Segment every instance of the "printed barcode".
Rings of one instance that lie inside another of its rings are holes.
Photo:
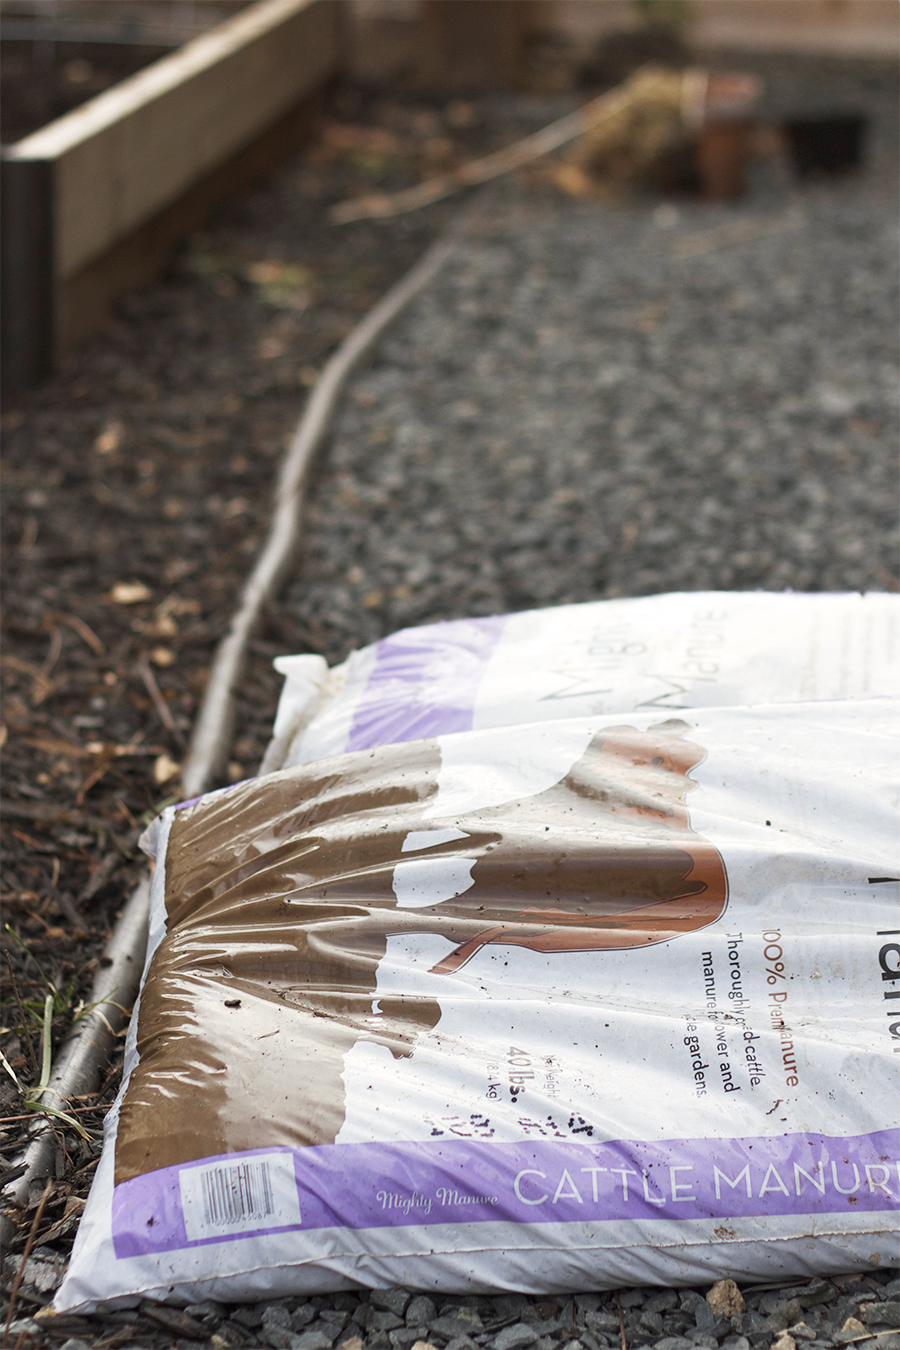
[[[201,1240],[218,1236],[242,1234],[301,1224],[301,1215],[292,1155],[288,1151],[260,1156],[242,1157],[182,1168],[179,1175],[183,1217],[188,1240]]]
[[[274,1213],[268,1162],[247,1162],[239,1165],[212,1168],[202,1178],[206,1224],[219,1227],[247,1219],[261,1219]]]

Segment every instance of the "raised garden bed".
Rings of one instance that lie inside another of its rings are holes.
[[[4,381],[24,387],[43,377],[73,344],[105,320],[115,297],[156,273],[176,241],[201,221],[213,203],[281,156],[306,124],[311,104],[337,69],[339,8],[328,0],[263,0],[7,148],[3,152],[3,241]]]

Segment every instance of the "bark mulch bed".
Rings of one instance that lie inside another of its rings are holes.
[[[309,145],[262,184],[228,203],[182,251],[166,277],[124,301],[113,325],[68,359],[59,375],[29,395],[8,402],[2,420],[4,455],[3,789],[4,883],[2,1050],[25,1092],[40,1080],[46,1000],[51,997],[54,1054],[78,1018],[117,915],[146,863],[136,843],[143,828],[178,792],[177,772],[215,645],[224,632],[267,525],[276,469],[309,388],[326,358],[388,287],[415,261],[460,205],[450,201],[384,227],[365,222],[338,229],[324,219],[328,204],[374,188],[394,190],[465,157],[495,148],[557,115],[537,99],[525,126],[515,113],[486,115],[475,103],[386,102],[351,87],[336,93]],[[307,632],[291,614],[273,611],[253,643],[228,775],[233,781],[255,771],[264,749],[280,683],[270,659],[281,651],[321,650],[321,632]],[[42,1216],[39,1242],[67,1251],[97,1157],[102,1116],[116,1089],[115,1065],[95,1097],[75,1103],[88,1139],[60,1127],[64,1164]],[[0,1072],[0,1106],[4,1115],[0,1179],[7,1183],[31,1113],[8,1072]],[[19,1219],[24,1242],[38,1198]]]

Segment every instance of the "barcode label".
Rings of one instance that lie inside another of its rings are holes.
[[[242,1158],[238,1155],[232,1160],[181,1169],[179,1176],[183,1216],[188,1240],[197,1240],[301,1224],[301,1215],[292,1155],[288,1152]]]

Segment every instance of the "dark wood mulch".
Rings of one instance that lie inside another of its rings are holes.
[[[3,800],[4,880],[2,1051],[25,1092],[39,1081],[46,998],[52,996],[52,1042],[55,1053],[84,1005],[103,946],[145,862],[136,841],[161,805],[178,797],[177,777],[165,779],[182,758],[210,662],[266,530],[276,468],[309,388],[326,358],[376,300],[418,257],[459,204],[446,203],[383,228],[367,222],[339,229],[324,219],[327,204],[369,189],[404,187],[435,168],[507,140],[515,131],[475,109],[384,101],[349,87],[335,94],[308,146],[262,184],[229,202],[182,251],[165,277],[124,301],[111,328],[91,340],[44,387],[5,405],[4,436]],[[280,683],[270,664],[275,653],[318,649],[317,637],[274,609],[253,644],[228,774],[233,781],[254,771],[263,753]],[[60,1125],[64,1165],[41,1220],[39,1242],[67,1249],[96,1158],[97,1144]],[[9,1072],[0,1069],[0,1106],[4,1115],[0,1178],[6,1181],[30,1113]],[[95,1140],[117,1082],[115,1064],[98,1094],[73,1106]],[[23,1241],[33,1214],[20,1215]]]

